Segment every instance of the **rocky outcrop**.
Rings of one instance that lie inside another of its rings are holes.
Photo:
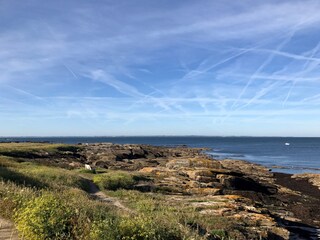
[[[203,149],[195,149],[183,147],[172,148],[143,145],[93,144],[88,144],[81,153],[87,164],[110,169],[118,169],[138,172],[147,175],[152,181],[137,185],[134,189],[145,192],[160,192],[167,195],[168,200],[176,204],[188,204],[196,208],[205,216],[220,216],[232,220],[239,232],[236,239],[288,239],[294,237],[298,239],[312,239],[320,224],[318,221],[320,214],[314,213],[316,211],[306,211],[306,209],[314,209],[316,204],[320,204],[319,200],[311,196],[305,196],[299,191],[278,181],[279,176],[271,172],[265,167],[245,161],[231,160],[225,160],[219,161],[211,158],[202,153]],[[302,213],[297,210],[296,204],[308,204]]]
[[[272,173],[266,168],[260,165],[252,163],[246,161],[234,160],[229,160],[227,159],[220,162],[223,168],[231,170],[239,174],[241,177],[240,179],[239,176],[231,177],[228,176],[226,180],[227,184],[228,185],[232,186],[236,189],[243,189],[241,190],[251,189],[252,191],[265,193],[269,194],[273,194],[277,193],[278,189],[274,182],[274,177]]]
[[[201,155],[206,156],[200,152],[204,149],[198,148],[199,149],[194,149],[183,147],[170,148],[168,147],[160,147],[147,145],[127,144],[122,145],[109,143],[98,143],[96,144],[90,144],[86,145],[81,154],[86,160],[86,163],[94,166],[112,169],[134,170],[138,170],[144,167],[153,167],[166,164],[167,160],[173,158],[187,158]]]

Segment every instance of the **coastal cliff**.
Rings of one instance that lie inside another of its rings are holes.
[[[244,161],[227,159],[223,160],[215,160],[204,153],[206,149],[198,148],[189,148],[185,146],[169,147],[162,147],[146,145],[121,145],[109,143],[101,143],[97,144],[88,144],[59,146],[53,151],[39,148],[31,151],[0,151],[0,155],[12,158],[19,162],[35,162],[39,164],[73,170],[82,169],[86,165],[92,169],[79,175],[93,180],[106,194],[118,199],[123,205],[122,209],[129,209],[133,214],[140,211],[132,201],[140,195],[148,196],[163,202],[173,211],[188,211],[195,215],[195,219],[184,224],[202,239],[315,239],[319,238],[320,218],[320,191],[316,185],[318,175],[293,175],[271,172],[263,166]],[[117,185],[106,185],[106,179],[114,179],[115,173],[118,180]],[[128,192],[113,192],[118,189],[124,189]],[[123,183],[119,179],[128,181]],[[152,204],[158,204],[156,200]],[[151,210],[157,214],[156,210]]]

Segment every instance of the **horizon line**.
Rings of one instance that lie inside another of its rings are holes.
[[[266,138],[320,138],[320,136],[265,136],[235,135],[112,135],[114,136],[108,135],[91,135],[93,136],[87,135],[82,135],[76,136],[76,135],[56,136],[33,136],[29,135],[31,136],[0,136],[0,138],[114,138],[129,137],[127,138],[134,137],[222,137],[220,138],[227,137],[239,137]]]

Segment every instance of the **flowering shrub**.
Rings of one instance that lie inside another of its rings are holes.
[[[72,235],[72,220],[74,213],[72,209],[59,198],[50,193],[46,193],[39,197],[33,200],[35,201],[30,201],[21,209],[16,214],[17,228],[23,237],[27,239],[39,240],[46,239],[70,239]]]

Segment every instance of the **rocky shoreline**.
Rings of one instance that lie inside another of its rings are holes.
[[[318,239],[320,226],[320,190],[311,183],[319,183],[313,179],[318,179],[319,174],[292,175],[288,174],[271,172],[263,166],[240,160],[216,160],[204,154],[202,148],[188,148],[184,146],[171,148],[167,147],[159,147],[144,145],[91,144],[85,146],[81,154],[85,163],[95,167],[133,171],[138,171],[152,177],[153,181],[149,182],[141,182],[136,188],[140,190],[149,192],[158,191],[164,192],[174,204],[189,203],[192,199],[192,206],[203,209],[199,211],[205,216],[209,214],[214,214],[237,220],[243,239],[253,238],[257,235],[264,236],[270,239]]]
[[[168,202],[174,205],[185,205],[196,209],[205,218],[209,216],[219,216],[226,219],[235,234],[234,239],[320,239],[320,201],[319,174],[306,174],[294,175],[272,172],[260,165],[240,160],[217,160],[212,158],[204,153],[205,148],[189,148],[185,146],[169,147],[161,147],[146,145],[139,145],[131,144],[123,145],[108,143],[98,143],[96,144],[83,144],[62,148],[59,154],[41,151],[19,156],[24,161],[34,161],[70,168],[83,168],[85,164],[97,169],[116,170],[142,173],[144,177],[133,188],[139,191],[149,193],[160,193],[165,195]]]

